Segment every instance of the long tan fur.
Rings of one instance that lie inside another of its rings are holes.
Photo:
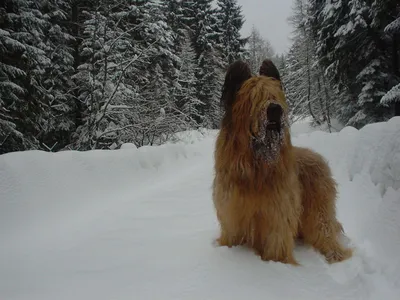
[[[322,156],[308,149],[292,146],[289,127],[284,127],[284,138],[277,158],[273,161],[266,161],[256,156],[252,147],[252,138],[260,132],[260,116],[270,103],[281,104],[287,119],[288,106],[279,79],[268,76],[267,71],[260,69],[261,76],[252,76],[245,63],[235,62],[227,72],[224,87],[222,101],[225,106],[225,113],[215,147],[215,176],[213,184],[213,200],[220,225],[220,236],[217,240],[220,246],[229,246],[246,245],[254,249],[262,259],[298,265],[293,253],[296,238],[300,238],[323,254],[330,263],[344,260],[352,256],[351,249],[344,248],[339,242],[339,235],[342,231],[342,225],[336,220],[335,203],[337,190],[328,165]]]

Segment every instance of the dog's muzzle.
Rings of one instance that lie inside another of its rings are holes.
[[[267,120],[266,129],[269,130],[275,130],[280,131],[280,130],[282,126],[282,120],[283,110],[281,106],[278,104],[272,103],[268,105],[267,112]]]

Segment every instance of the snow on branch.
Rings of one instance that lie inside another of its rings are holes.
[[[388,34],[399,34],[400,32],[400,17],[398,17],[398,18],[389,24],[385,27],[384,32]]]
[[[400,102],[400,84],[398,84],[395,86],[385,94],[382,98],[380,102],[382,105],[386,106],[391,103],[396,102]]]
[[[105,103],[104,108],[101,115],[100,115],[97,120],[97,124],[98,122],[99,124],[106,114],[107,110],[107,109],[114,97],[118,90],[121,83],[125,75],[126,70],[135,62],[142,56],[143,56],[146,51],[147,50],[143,50],[139,55],[137,55],[123,68],[113,92]],[[147,47],[147,49],[150,49],[152,45],[156,44],[158,42],[158,38],[157,40],[153,42],[150,46]]]

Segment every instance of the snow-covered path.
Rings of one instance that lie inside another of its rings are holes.
[[[202,299],[244,299],[248,298],[279,299],[399,299],[400,292],[400,190],[400,147],[400,120],[396,119],[386,124],[376,124],[360,131],[351,128],[332,134],[317,132],[296,137],[293,143],[314,148],[328,158],[340,187],[338,214],[350,238],[357,248],[355,256],[349,261],[334,265],[327,265],[319,254],[300,245],[294,254],[302,266],[297,268],[277,263],[264,263],[251,252],[242,248],[216,248],[212,243],[219,233],[211,199],[213,134],[192,144],[167,145],[160,147],[148,147],[137,150],[96,151],[84,153],[69,152],[54,154],[35,152],[16,153],[0,156],[0,300],[7,300],[83,300]]]

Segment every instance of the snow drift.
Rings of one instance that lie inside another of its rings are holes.
[[[352,260],[334,265],[327,265],[319,254],[306,247],[297,247],[295,255],[302,266],[297,268],[277,263],[265,263],[250,252],[241,248],[215,248],[213,241],[219,233],[211,199],[213,152],[215,132],[201,133],[191,132],[179,134],[175,144],[138,148],[126,145],[119,150],[105,151],[47,153],[34,151],[5,154],[0,159],[0,300],[125,299],[238,299],[249,298],[278,299],[397,299],[400,292],[400,177],[400,118],[394,118],[388,122],[369,125],[360,130],[348,127],[331,134],[321,131],[301,133],[301,128],[293,128],[295,145],[311,147],[326,157],[339,184],[338,215],[356,252]]]

